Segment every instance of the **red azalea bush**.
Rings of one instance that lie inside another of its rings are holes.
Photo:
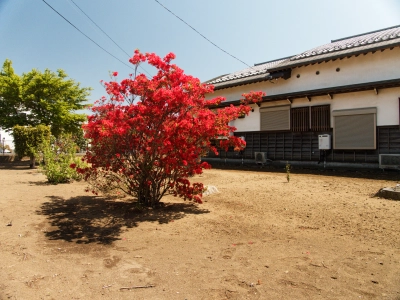
[[[203,169],[211,167],[205,162],[201,162],[200,157],[210,150],[216,152],[216,148],[211,145],[211,140],[222,136],[228,138],[223,142],[223,147],[233,146],[240,149],[245,145],[244,141],[230,134],[236,129],[228,124],[242,114],[248,114],[251,109],[247,104],[259,101],[264,94],[260,92],[244,95],[243,103],[236,107],[232,105],[212,111],[210,107],[215,106],[225,99],[220,97],[210,100],[205,100],[205,94],[213,93],[213,86],[201,83],[199,79],[184,74],[183,70],[170,62],[176,57],[172,52],[162,59],[154,53],[141,54],[137,49],[130,61],[137,68],[139,64],[146,61],[157,69],[157,74],[149,79],[143,74],[130,77],[119,82],[113,81],[104,83],[109,98],[102,97],[92,108],[93,114],[88,117],[88,124],[84,126],[86,138],[91,140],[91,145],[84,158],[90,167],[78,170],[91,185],[93,193],[112,191],[134,196],[141,205],[155,206],[168,191],[180,197],[201,203],[203,187],[201,183],[190,184],[189,178],[195,174],[201,174]],[[113,72],[114,77],[119,73]]]

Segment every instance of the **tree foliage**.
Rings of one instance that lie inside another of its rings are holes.
[[[69,79],[66,73],[60,69],[54,72],[47,69],[42,72],[38,70],[34,69],[27,73],[24,73],[20,76],[15,73],[10,60],[5,60],[2,70],[0,72],[0,127],[9,130],[16,125],[23,126],[28,126],[47,125],[51,127],[51,133],[57,137],[63,132],[68,133],[75,133],[79,131],[83,122],[86,120],[86,115],[74,112],[83,109],[87,107],[86,101],[90,93],[91,88],[83,88],[72,79]]]
[[[0,127],[8,130],[17,125],[27,125],[24,115],[21,113],[24,109],[21,96],[22,92],[22,82],[20,77],[15,73],[10,60],[6,60],[0,73]]]
[[[189,179],[192,175],[202,173],[202,169],[211,167],[206,163],[201,161],[200,157],[210,150],[216,152],[216,148],[211,145],[211,140],[222,136],[226,138],[222,146],[226,148],[231,144],[239,149],[245,145],[244,141],[231,135],[235,128],[228,125],[230,121],[238,118],[240,114],[248,114],[251,109],[247,104],[261,100],[262,93],[253,93],[246,95],[241,106],[230,106],[213,111],[209,108],[218,104],[225,99],[220,97],[210,100],[205,100],[205,95],[213,92],[213,86],[203,84],[196,78],[184,74],[183,70],[170,62],[175,56],[171,53],[162,59],[154,54],[143,54],[136,50],[134,55],[130,60],[136,67],[145,60],[159,71],[151,80],[142,74],[125,79],[120,82],[112,81],[104,84],[109,97],[100,99],[92,108],[93,113],[84,127],[87,138],[91,140],[91,147],[84,156],[90,167],[77,169],[92,186],[93,193],[113,191],[134,196],[141,205],[155,206],[168,191],[180,197],[201,203],[203,187],[201,183],[190,183]],[[119,75],[114,71],[113,76]]]
[[[43,125],[39,125],[34,127],[28,126],[17,126],[19,125],[13,127],[13,131],[12,134],[14,139],[15,151],[19,158],[26,156],[30,156],[30,167],[34,169],[35,165],[36,157],[38,156],[39,152],[43,150],[45,146],[49,143],[50,139],[50,127]]]
[[[84,132],[82,128],[81,128],[75,132],[71,137],[74,143],[76,144],[77,148],[77,152],[83,151],[86,150],[88,142],[85,138],[84,136]]]

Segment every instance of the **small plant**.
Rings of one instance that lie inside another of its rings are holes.
[[[82,179],[82,175],[78,173],[76,168],[71,168],[70,165],[81,167],[85,167],[86,165],[81,159],[75,156],[76,150],[76,145],[70,135],[63,135],[56,139],[52,136],[51,142],[46,145],[43,150],[43,162],[41,167],[49,182],[55,184],[62,183],[66,183],[74,180],[78,181]]]
[[[287,182],[291,181],[290,180],[290,175],[291,165],[287,162],[285,167]]]

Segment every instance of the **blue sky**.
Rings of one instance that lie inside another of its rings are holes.
[[[223,49],[250,65],[300,53],[313,47],[327,43],[331,40],[371,31],[400,24],[400,0],[283,0],[279,1],[263,0],[189,0],[157,0],[209,39]],[[6,58],[11,59],[18,75],[36,68],[42,70],[47,68],[55,71],[60,68],[83,86],[93,88],[89,101],[93,102],[105,94],[104,89],[100,84],[100,80],[109,80],[109,71],[119,71],[119,79],[125,78],[132,70],[96,46],[58,15],[41,0],[0,0],[0,60],[2,64]],[[204,81],[217,76],[242,69],[246,66],[212,45],[167,11],[154,0],[74,0],[85,13],[93,20],[130,55],[137,48],[144,52],[154,52],[161,56],[173,51],[177,57],[175,61],[186,73],[197,77]],[[128,56],[116,46],[82,14],[70,0],[45,0],[55,9],[79,29],[112,54],[128,64]],[[148,72],[153,74],[152,69],[143,65]]]

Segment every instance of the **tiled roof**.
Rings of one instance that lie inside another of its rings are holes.
[[[400,25],[375,31],[361,34],[331,41],[330,43],[308,50],[298,55],[258,64],[240,71],[225,75],[212,79],[205,83],[213,84],[216,90],[246,84],[268,80],[274,78],[274,73],[280,71],[309,64],[324,61],[328,61],[337,58],[384,49],[400,45]],[[277,78],[282,76],[275,74]]]
[[[224,88],[231,86],[235,86],[248,83],[253,82],[268,80],[270,76],[269,69],[283,62],[287,58],[267,62],[254,65],[254,66],[232,73],[218,77],[206,82],[206,83],[214,85],[215,89]]]
[[[325,44],[304,52],[298,55],[294,56],[277,66],[271,71],[275,71],[298,66],[305,65],[310,63],[328,60],[332,59],[336,57],[340,57],[362,53],[388,48],[392,46],[400,45],[400,25],[366,33],[331,41],[331,43]]]

